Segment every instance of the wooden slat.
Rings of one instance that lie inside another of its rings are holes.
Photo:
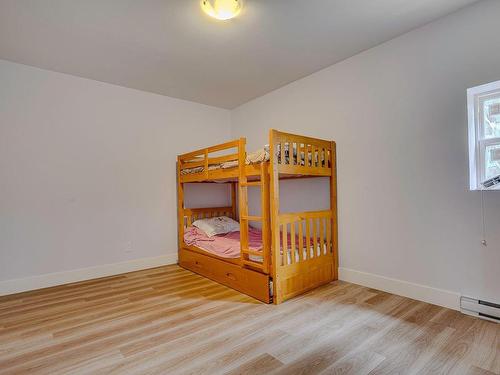
[[[326,236],[327,252],[330,253],[332,248],[331,245],[331,218],[325,219],[326,221]]]
[[[209,147],[207,149],[209,153],[240,147],[242,138],[235,140],[224,143]]]
[[[299,220],[305,218],[331,217],[332,214],[330,210],[323,210],[321,211],[309,211],[294,213],[288,213],[280,214],[279,217],[280,222],[282,222],[287,221],[287,222]]]
[[[279,173],[286,174],[293,174],[313,176],[324,176],[326,177],[331,175],[331,169],[323,167],[309,167],[294,165],[279,165]]]
[[[282,296],[279,287],[278,279],[280,278],[280,266],[281,262],[280,255],[280,224],[278,214],[279,216],[279,169],[278,171],[279,161],[277,155],[277,147],[278,143],[276,137],[277,131],[272,129],[269,132],[270,157],[269,170],[270,185],[269,183],[270,199],[270,216],[271,226],[270,230],[271,236],[271,252],[272,256],[271,265],[271,276],[273,280],[273,300],[276,305],[282,302]]]
[[[208,150],[205,150],[205,155],[204,153],[205,160],[204,169],[205,179],[208,179],[209,172],[208,155]]]
[[[296,164],[300,166],[301,164],[302,159],[301,156],[302,144],[300,143],[296,143]]]
[[[319,237],[318,235],[319,240],[318,245],[320,250],[319,251],[319,255],[323,255],[324,237],[324,218],[320,218],[318,219],[319,229]]]
[[[231,217],[235,220],[237,220],[237,203],[236,205],[237,199],[237,187],[236,183],[232,182],[231,185],[231,209],[232,215]]]
[[[242,249],[242,253],[243,252],[250,255],[261,256],[262,258],[262,254],[263,255],[261,251],[254,250],[248,249]]]
[[[290,245],[291,262],[294,263],[296,263],[296,240],[295,231],[296,233],[295,227],[296,223],[294,222],[293,221],[290,225],[291,247]]]
[[[262,186],[262,182],[260,180],[258,181],[247,181],[247,182],[242,184],[242,186]]]
[[[262,250],[263,256],[263,263],[264,267],[263,271],[269,275],[271,263],[271,247],[270,206],[270,188],[269,173],[268,164],[263,163],[261,169],[260,182],[261,180],[261,210],[263,219],[262,222],[262,242],[263,246]]]
[[[232,206],[227,206],[229,207],[214,207],[194,208],[185,208],[184,211],[185,215],[201,214],[214,212],[229,213],[229,215],[232,211]]]
[[[178,157],[177,164],[177,218],[178,240],[178,249],[180,249],[184,241],[184,218],[185,214],[184,209],[184,186],[181,180],[181,161]],[[189,222],[188,225],[192,225]]]
[[[204,155],[206,150],[206,148],[204,148],[198,150],[183,154],[182,154],[178,156],[179,158],[182,162],[192,160],[196,160],[194,159],[200,158],[204,159]]]
[[[244,260],[243,259],[242,264],[260,269],[263,269],[263,267],[262,263],[256,262],[249,260]]]
[[[235,140],[205,148],[200,149],[190,152],[179,155],[179,158],[184,161],[184,160],[188,160],[198,156],[203,155],[207,152],[209,153],[226,150],[234,148],[237,148],[239,144],[239,139]]]
[[[241,216],[242,221],[243,220],[252,221],[261,221],[263,220],[262,216],[256,216],[248,215],[244,215],[246,216]]]
[[[246,142],[245,138],[240,138],[238,145],[238,161],[239,165],[238,172],[239,194],[240,202],[239,200],[240,229],[240,250],[247,249],[249,248],[249,244],[248,233],[249,229],[248,222],[248,193],[247,188],[245,185],[247,182],[247,177],[244,170],[246,155]],[[241,258],[242,262],[248,259],[248,255],[241,251]]]
[[[303,225],[302,220],[298,222],[298,241],[299,239],[298,249],[299,261],[302,261],[304,257],[304,246],[303,229]]]
[[[282,255],[283,265],[287,265],[288,263],[288,259],[287,255],[288,249],[288,237],[287,239],[288,233],[287,234],[288,229],[287,226],[289,225],[285,223],[282,227]]]
[[[317,257],[317,251],[318,241],[317,243],[318,236],[317,223],[318,219],[317,218],[313,218],[312,221],[313,225],[312,227],[313,245],[313,251],[314,257]]]
[[[181,165],[185,165],[183,164],[188,163],[194,162],[193,163],[200,161],[204,161],[204,149],[203,151],[200,155],[192,157],[193,158],[181,158],[179,155],[178,157],[181,162]]]
[[[282,142],[288,142],[305,143],[318,146],[316,147],[323,147],[329,149],[331,146],[331,141],[315,138],[299,135],[288,133],[277,131],[275,131],[274,137],[275,141]]]
[[[228,155],[213,157],[208,157],[208,163],[209,165],[214,164],[218,164],[230,161],[237,161],[238,159],[238,153],[234,153]]]
[[[306,231],[306,253],[305,258],[306,260],[310,258],[310,254],[311,252],[310,250],[311,246],[311,242],[310,223],[310,219],[308,218],[305,219]]]
[[[197,161],[194,161],[182,162],[181,166],[181,170],[198,167],[203,166],[205,166],[205,162],[204,158]]]

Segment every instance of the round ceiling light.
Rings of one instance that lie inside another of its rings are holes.
[[[242,6],[242,0],[201,0],[201,6],[205,13],[214,18],[221,20],[227,20],[235,17],[241,12]]]

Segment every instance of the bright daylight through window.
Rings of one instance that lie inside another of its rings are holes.
[[[470,190],[496,189],[500,190],[500,81],[472,88],[468,90],[469,147],[470,169]]]

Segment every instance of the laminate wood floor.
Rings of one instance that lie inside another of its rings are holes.
[[[7,374],[288,374],[500,374],[500,325],[463,315],[455,311],[344,282],[335,282],[278,306],[262,304],[237,292],[175,266],[167,266],[148,270],[0,298],[0,373]]]

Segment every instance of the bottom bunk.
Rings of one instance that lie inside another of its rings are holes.
[[[185,225],[183,232],[182,245],[179,254],[179,264],[185,268],[242,292],[267,303],[273,302],[280,303],[295,296],[336,279],[336,265],[330,228],[331,222],[331,211],[318,211],[316,212],[304,212],[297,214],[285,214],[279,216],[280,227],[279,236],[279,252],[270,274],[243,264],[240,251],[240,231],[235,231],[217,235],[209,236],[202,230],[192,225]],[[253,254],[249,255],[250,261],[262,264],[263,260],[262,253],[263,246],[261,229],[249,227],[249,246]],[[275,276],[276,284],[272,285],[272,276]]]
[[[210,237],[197,227],[189,226],[184,230],[184,243],[188,249],[196,248],[218,258],[224,258],[225,261],[234,259],[237,265],[241,255],[240,232],[236,231]],[[309,244],[307,238],[303,237],[300,239],[297,233],[292,240],[291,233],[287,233],[286,239],[283,238],[283,233],[280,233],[280,257],[283,257],[284,245],[286,246],[285,261],[285,265],[289,265],[300,259],[311,259],[315,257],[328,254],[328,246],[326,242],[319,241],[319,238],[311,239]],[[258,228],[249,226],[248,239],[249,249],[255,253],[249,255],[249,259],[254,262],[259,263],[263,263],[262,248],[263,250],[262,231]],[[292,254],[292,246],[294,250]]]

